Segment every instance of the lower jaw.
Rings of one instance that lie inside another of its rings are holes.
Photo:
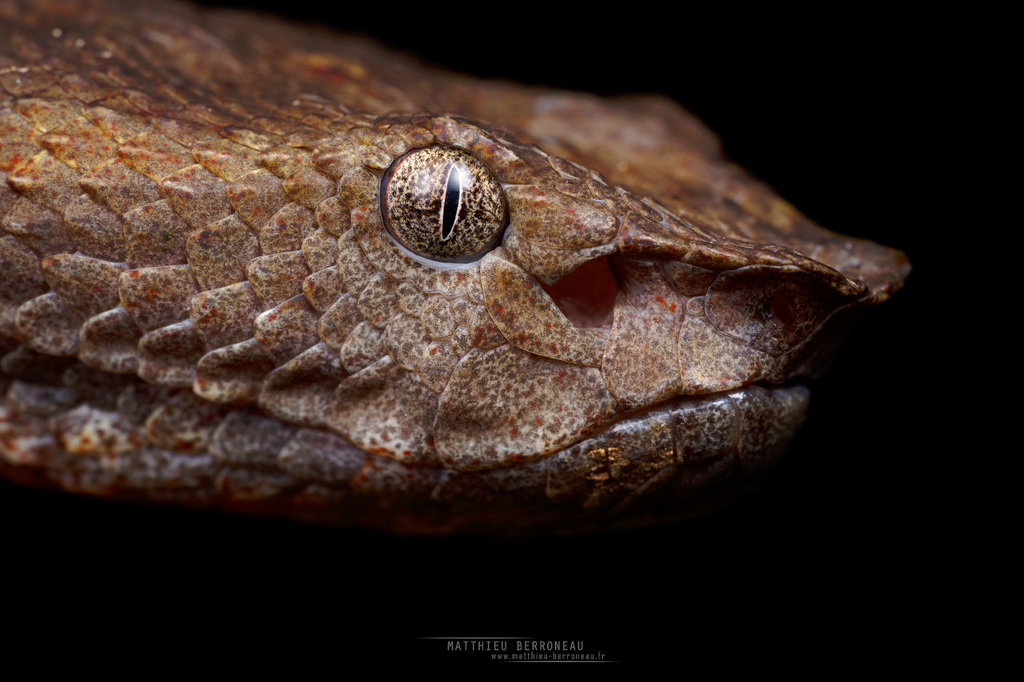
[[[485,535],[570,534],[670,522],[720,506],[744,491],[786,451],[806,412],[810,393],[805,387],[752,385],[717,394],[676,397],[613,422],[601,432],[545,458],[496,470],[461,472],[431,467],[415,468],[396,461],[371,456],[359,477],[338,488],[306,484],[289,485],[266,497],[251,497],[211,480],[202,490],[173,487],[142,488],[123,485],[115,480],[97,486],[90,476],[100,476],[102,469],[81,471],[12,466],[0,459],[0,475],[22,483],[122,499],[298,518],[336,525],[370,527],[393,533],[467,533]],[[81,463],[82,458],[65,456],[69,464]]]
[[[446,512],[437,515],[432,504],[422,505],[396,523],[381,524],[392,532],[446,532],[507,535],[583,533],[672,522],[711,511],[752,488],[785,452],[804,419],[811,391],[800,385],[774,386],[752,385],[716,394],[676,397],[618,420],[598,434],[543,459],[502,469],[470,472],[445,472],[430,491],[431,502],[444,504]]]

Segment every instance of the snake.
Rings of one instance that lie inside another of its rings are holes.
[[[401,533],[573,533],[666,522],[718,507],[753,487],[785,453],[807,412],[810,380],[822,374],[863,309],[882,303],[901,288],[911,268],[902,251],[824,230],[723,156],[718,139],[678,104],[658,97],[614,99],[473,78],[431,67],[370,42],[240,12],[203,10],[189,5],[1,0],[0,5],[0,349],[0,476],[25,484],[117,499],[275,515]]]

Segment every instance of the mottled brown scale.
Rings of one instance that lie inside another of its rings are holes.
[[[496,326],[510,343],[531,353],[579,365],[599,366],[607,344],[607,334],[577,326],[563,315],[538,282],[524,270],[504,259],[502,250],[496,250],[484,258],[481,267],[487,309]]]
[[[77,118],[50,130],[39,138],[40,144],[50,151],[60,160],[76,171],[85,172],[105,161],[113,158],[117,145],[103,134],[90,122],[82,118]]]
[[[159,200],[139,207],[124,213],[123,235],[126,246],[124,257],[131,267],[141,267],[179,264],[187,261],[186,250],[186,239],[193,229],[173,211],[165,200]]]
[[[295,173],[288,175],[283,186],[285,194],[294,201],[310,209],[315,209],[322,202],[330,199],[334,192],[334,185],[328,178],[307,167],[299,170]]]
[[[64,211],[64,222],[68,232],[78,251],[86,255],[114,262],[120,262],[126,260],[126,251],[123,237],[125,220],[122,216],[96,203],[86,194],[82,194],[67,205]]]
[[[165,176],[159,183],[161,191],[173,210],[194,228],[198,229],[213,221],[231,215],[232,210],[225,191],[225,181],[199,164],[193,164]]]
[[[138,344],[142,334],[123,307],[119,306],[89,318],[82,326],[79,334],[80,342],[78,357],[85,365],[113,373],[135,373],[138,369]]]
[[[49,355],[64,356],[72,356],[76,354],[79,347],[78,330],[82,323],[82,318],[66,305],[58,295],[52,292],[27,301],[18,308],[15,319],[17,334],[26,338],[26,344],[35,351]]]
[[[323,341],[336,350],[340,350],[350,337],[351,332],[362,322],[362,316],[359,312],[356,299],[349,294],[345,293],[339,295],[329,308],[325,310],[319,321],[318,334]],[[310,280],[312,277],[307,279],[307,284]]]
[[[276,305],[301,293],[303,282],[310,273],[302,251],[279,252],[253,258],[249,263],[246,270],[246,277],[254,286],[265,307]]]
[[[289,203],[280,208],[276,213],[263,223],[259,231],[261,249],[266,255],[285,251],[295,251],[301,249],[303,240],[317,229],[312,211],[294,203]]]
[[[188,388],[192,386],[196,374],[195,370],[196,364],[205,352],[202,340],[191,321],[187,319],[181,322],[165,326],[146,333],[139,341],[139,377],[152,383],[172,387]]]
[[[193,147],[192,154],[198,163],[210,171],[229,182],[234,181],[250,172],[257,170],[257,150],[239,145],[227,139],[222,139]]]
[[[285,364],[267,375],[258,402],[267,412],[292,423],[316,427],[324,427],[338,384],[349,375],[342,366],[339,355],[324,342],[320,342],[299,353]]]
[[[188,318],[190,298],[198,291],[196,283],[187,264],[130,270],[119,274],[118,287],[121,303],[137,326],[145,332]]]
[[[345,338],[339,350],[342,362],[346,370],[351,374],[355,374],[371,365],[380,357],[380,353],[383,343],[383,332],[375,326],[364,321],[359,321]]]
[[[75,246],[61,217],[60,213],[39,205],[24,197],[20,197],[0,221],[0,226],[10,235],[17,237],[20,243],[41,255],[46,255],[75,252]]]
[[[308,348],[316,344],[318,340],[317,325],[317,315],[303,295],[297,295],[270,309],[257,316],[253,323],[253,335],[265,352],[278,364],[283,364],[288,360],[295,357]]]
[[[85,318],[89,317],[117,306],[119,302],[118,280],[121,272],[127,269],[124,264],[112,263],[97,259],[76,255],[60,254],[45,258],[41,264],[42,272],[47,284],[60,296],[65,303]]]
[[[186,258],[193,272],[203,289],[211,289],[229,285],[244,280],[244,275],[251,260],[260,255],[258,237],[234,214],[189,233],[185,244]]]
[[[259,313],[261,305],[251,282],[245,281],[215,289],[208,289],[190,298],[190,317],[208,349],[220,348],[250,338],[252,322]]]
[[[163,200],[155,181],[131,169],[125,161],[119,158],[101,164],[80,178],[80,186],[99,203],[116,212],[125,214],[132,209]],[[131,251],[132,240],[126,237],[126,247]]]
[[[227,191],[228,201],[244,223],[258,232],[271,217],[287,203],[281,180],[264,169],[257,169],[243,175],[230,184]]]
[[[338,272],[337,266],[332,265],[316,271],[303,281],[303,293],[318,312],[324,313],[343,296],[344,292]],[[307,262],[311,259],[307,256]]]
[[[722,157],[715,137],[675,104],[654,98],[609,100],[471,79],[439,71],[357,40],[242,14],[99,0],[80,13],[57,1],[0,0],[0,387],[0,475],[88,494],[240,509],[404,532],[574,532],[676,519],[735,494],[784,453],[807,409],[809,392],[800,381],[821,374],[859,307],[882,302],[901,287],[910,268],[902,252],[825,231]],[[450,181],[455,166],[466,171],[461,184]]]
[[[147,132],[130,139],[124,144],[118,147],[118,156],[133,170],[155,181],[159,181],[173,172],[194,162],[189,148],[155,132]]]

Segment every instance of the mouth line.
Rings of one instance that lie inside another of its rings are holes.
[[[584,437],[538,458],[542,460],[554,457],[584,443],[605,441],[616,430],[626,430],[633,432],[646,428],[655,429],[664,423],[673,424],[676,419],[674,415],[688,411],[706,409],[724,399],[728,402],[727,409],[737,419],[736,428],[748,417],[749,409],[745,411],[736,401],[742,396],[748,398],[744,402],[749,402],[761,394],[760,402],[770,404],[773,400],[777,402],[795,394],[802,395],[805,407],[811,393],[806,381],[793,380],[785,383],[754,382],[725,390],[698,394],[687,394],[677,395],[649,405],[644,405],[618,414],[610,418]],[[755,415],[761,418],[770,418],[768,411]]]
[[[649,405],[641,406],[617,415],[607,423],[605,427],[592,435],[597,435],[619,422],[634,418],[653,414],[660,411],[671,412],[672,409],[693,403],[710,401],[737,395],[755,389],[759,389],[773,393],[783,392],[797,388],[803,389],[809,393],[810,389],[805,382],[794,380],[784,383],[773,383],[758,381],[724,390],[704,393],[684,394],[677,395]]]

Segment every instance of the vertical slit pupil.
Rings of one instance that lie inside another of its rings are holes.
[[[461,183],[461,174],[454,164],[449,170],[441,218],[441,238],[443,242],[450,238],[457,220],[461,203],[462,188]]]

